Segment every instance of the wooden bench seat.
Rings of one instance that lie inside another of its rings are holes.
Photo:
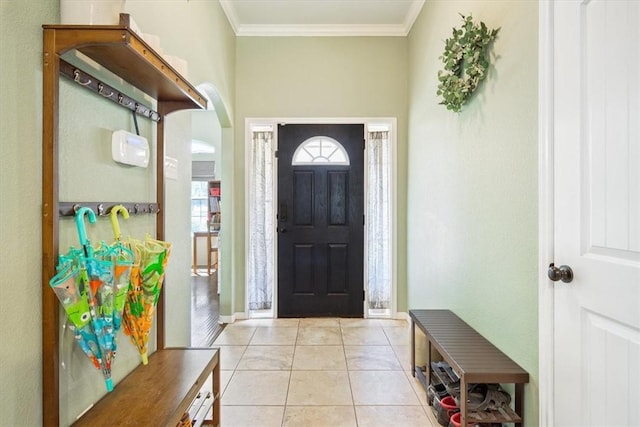
[[[412,374],[418,376],[426,390],[432,379],[431,360],[445,360],[460,378],[460,399],[461,425],[464,426],[466,422],[508,422],[521,425],[523,418],[523,410],[524,384],[529,382],[529,374],[516,363],[478,333],[450,310],[423,310],[410,310],[412,341]],[[496,411],[467,412],[467,399],[468,385],[480,383],[515,384],[514,409]],[[415,358],[415,325],[425,334],[428,345],[426,368],[416,367]]]
[[[148,365],[140,365],[115,386],[113,391],[107,394],[72,425],[77,426],[163,426],[172,427],[177,426],[184,414],[188,411],[200,392],[206,380],[211,377],[210,397],[209,402],[213,410],[213,419],[206,421],[201,418],[200,422],[218,427],[220,423],[220,396],[219,353],[218,349],[192,348],[169,348],[156,351],[150,356]],[[201,412],[209,412],[205,407]]]

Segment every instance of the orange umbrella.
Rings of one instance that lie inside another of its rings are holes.
[[[147,346],[155,312],[164,279],[164,274],[170,253],[171,247],[169,243],[153,239],[148,236],[144,241],[129,240],[129,244],[135,255],[135,261],[132,268],[130,283],[124,310],[123,318],[124,332],[129,335],[132,343],[138,348],[143,364],[148,364]]]

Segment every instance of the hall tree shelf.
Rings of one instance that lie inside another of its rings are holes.
[[[59,221],[72,201],[60,201],[58,197],[59,175],[58,154],[59,80],[61,75],[69,75],[64,69],[68,65],[60,57],[67,52],[77,51],[143,92],[157,100],[157,114],[144,108],[133,108],[121,98],[115,100],[126,108],[133,109],[140,115],[157,121],[157,146],[156,201],[141,201],[140,205],[157,207],[139,213],[156,214],[156,238],[165,238],[164,221],[165,202],[164,191],[164,117],[173,111],[206,108],[206,99],[156,52],[129,28],[129,15],[121,14],[119,25],[43,25],[43,84],[42,257],[42,311],[43,333],[42,337],[43,385],[43,425],[56,426],[60,424],[60,400],[59,307],[57,299],[47,283],[54,274],[59,250]],[[206,379],[212,374],[212,392],[213,420],[206,424],[219,425],[219,357],[216,349],[167,349],[164,340],[165,316],[163,295],[157,306],[157,350],[150,358],[149,365],[138,367],[82,417],[93,425],[108,424],[113,421],[113,412],[103,410],[116,401],[130,401],[147,413],[148,425],[163,425],[180,419],[194,401],[199,406],[206,395],[199,391]],[[161,386],[163,410],[156,410],[157,401],[145,401],[145,396],[158,398],[152,393],[138,393],[133,400],[134,383],[145,380],[150,381],[165,381]],[[137,409],[119,406],[120,412]],[[78,75],[87,75],[78,67]],[[105,202],[95,201],[90,203],[98,205]],[[99,93],[104,97],[109,97],[103,92]]]

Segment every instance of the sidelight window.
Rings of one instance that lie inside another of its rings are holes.
[[[368,149],[367,172],[368,194],[366,207],[367,261],[367,280],[369,317],[379,316],[384,317],[390,316],[392,304],[391,300],[393,275],[392,264],[392,235],[393,231],[392,220],[392,184],[391,180],[392,168],[391,164],[392,160],[391,140],[389,131],[374,131],[370,128],[367,145]]]
[[[274,197],[274,148],[273,131],[268,127],[252,130],[249,150],[250,168],[248,187],[249,194],[248,221],[249,226],[248,239],[247,275],[248,305],[250,317],[273,316],[274,264],[275,260],[274,245],[275,216]]]

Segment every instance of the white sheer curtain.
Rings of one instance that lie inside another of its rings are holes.
[[[369,310],[391,309],[391,199],[391,183],[390,179],[391,163],[391,150],[388,130],[382,132],[369,132],[369,148],[367,174],[369,190],[366,211],[366,221],[368,269],[367,274],[368,283],[369,305]]]
[[[274,275],[274,206],[273,183],[273,133],[268,131],[252,132],[251,153],[251,160],[249,205],[249,242],[247,263],[248,267],[249,311],[269,310],[273,307],[272,294]]]

